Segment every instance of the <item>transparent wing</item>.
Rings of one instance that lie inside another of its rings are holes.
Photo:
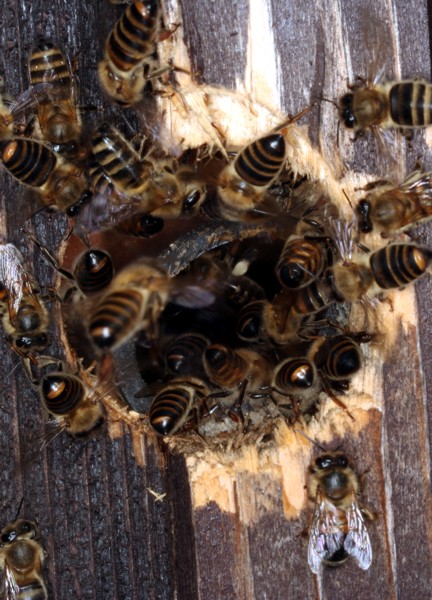
[[[354,496],[350,507],[346,512],[348,531],[344,543],[344,550],[355,559],[361,569],[366,570],[370,567],[372,560],[372,548],[370,538],[365,523],[363,515]]]
[[[0,246],[0,285],[7,291],[7,300],[10,317],[13,318],[16,314],[23,294],[24,286],[29,283],[29,277],[23,266],[23,257],[16,247],[12,244],[4,244]]]
[[[338,551],[343,547],[345,534],[341,527],[341,511],[326,499],[318,492],[313,519],[310,531],[308,550],[308,563],[311,569],[314,574],[319,574],[321,570],[323,561],[329,559]]]
[[[20,596],[20,589],[16,582],[13,571],[5,563],[5,567],[3,575],[3,579],[2,600],[19,600]]]

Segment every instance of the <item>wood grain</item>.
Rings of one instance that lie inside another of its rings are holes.
[[[4,459],[0,477],[2,521],[12,520],[24,495],[23,516],[38,519],[47,556],[46,576],[51,597],[57,600],[193,599],[342,599],[354,594],[358,599],[387,598],[416,600],[430,597],[431,559],[430,433],[432,425],[431,283],[429,276],[395,299],[395,315],[382,306],[378,314],[388,316],[388,343],[369,351],[364,373],[352,383],[358,397],[347,401],[357,417],[355,425],[335,407],[327,408],[312,427],[317,440],[331,448],[342,447],[365,476],[365,504],[377,513],[377,520],[369,525],[374,553],[372,568],[363,573],[352,560],[339,569],[325,570],[320,580],[310,573],[306,559],[307,538],[303,536],[310,514],[304,487],[308,463],[320,451],[285,426],[277,430],[276,439],[251,448],[245,444],[229,454],[202,449],[183,457],[151,438],[133,439],[125,427],[119,438],[99,437],[83,446],[62,435],[28,463],[25,456],[36,447],[46,418],[35,391],[29,386],[16,359],[2,339],[0,452]],[[388,77],[431,77],[429,24],[431,19],[429,3],[410,0],[291,2],[276,0],[233,3],[183,0],[181,36],[187,44],[193,74],[206,85],[240,88],[286,114],[294,114],[320,98],[337,99],[346,89],[346,81],[364,75],[373,49],[367,42],[370,22],[379,22],[379,55],[385,58]],[[7,93],[15,97],[28,86],[26,62],[29,50],[40,34],[58,41],[76,58],[82,107],[87,122],[117,117],[117,111],[102,97],[95,74],[105,37],[122,10],[100,0],[86,4],[56,0],[48,6],[41,0],[19,3],[2,1],[0,27],[0,57]],[[20,228],[24,225],[55,252],[68,227],[63,217],[41,213],[25,223],[34,210],[24,208],[25,194],[5,173],[1,173],[1,240],[16,243],[34,265],[42,285],[51,286],[56,276],[27,243]],[[340,178],[350,169],[376,174],[379,161],[374,143],[369,136],[352,143],[347,132],[339,130],[336,108],[322,100],[301,122],[309,126],[309,137],[323,152]],[[415,132],[410,146],[402,139],[398,153],[401,172],[410,172],[418,159],[430,170],[430,132]],[[432,245],[429,225],[415,231],[416,238]],[[57,331],[53,325],[51,353],[62,351]],[[175,9],[168,3],[164,6],[168,16]],[[158,501],[150,491],[167,495]]]

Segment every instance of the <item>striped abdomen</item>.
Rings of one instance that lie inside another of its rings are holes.
[[[395,123],[403,127],[426,127],[432,123],[432,85],[428,83],[420,81],[405,81],[393,85],[390,90],[389,94],[390,110],[391,117]]]
[[[236,332],[239,338],[248,342],[253,342],[259,339],[261,332],[263,320],[263,312],[265,304],[265,301],[260,300],[258,301],[254,301],[247,304],[240,310],[237,321]]]
[[[55,99],[70,96],[72,89],[72,79],[70,70],[66,59],[60,49],[56,47],[51,43],[46,41],[41,41],[33,50],[30,56],[29,64],[30,76],[30,81],[32,85],[43,84],[53,84],[57,89],[52,89]],[[40,98],[39,103],[52,103],[49,94]]]
[[[64,373],[52,373],[43,378],[41,384],[41,397],[48,411],[55,415],[65,415],[75,410],[85,397],[85,389],[83,384],[80,379],[72,375]]]
[[[167,347],[165,351],[165,359],[166,365],[170,372],[177,375],[186,375],[190,374],[202,365],[202,361],[205,349],[208,345],[208,341],[204,336],[197,334],[185,334],[174,339]]]
[[[316,383],[316,372],[312,363],[306,358],[291,358],[284,361],[277,366],[273,384],[276,389],[282,391],[300,392],[308,389]]]
[[[176,433],[186,422],[197,399],[202,399],[205,389],[203,385],[199,384],[193,380],[174,380],[162,389],[155,397],[151,405],[149,413],[149,421],[154,430],[161,435],[168,435]]]
[[[125,290],[115,291],[104,297],[91,317],[89,329],[91,339],[97,348],[104,351],[110,351],[118,344],[126,340],[138,328],[144,313],[145,307],[143,294],[133,289],[123,289]]]
[[[286,242],[283,249],[276,267],[276,274],[281,284],[290,289],[298,289],[303,287],[322,273],[326,265],[326,257],[321,243],[305,239],[294,239]]]
[[[392,244],[373,253],[370,258],[370,264],[375,281],[379,287],[385,289],[402,287],[414,281],[425,273],[429,266],[432,259],[432,251],[425,247],[412,244]]]
[[[112,260],[109,254],[101,250],[95,249],[90,249],[82,254],[77,261],[74,271],[76,282],[79,288],[84,294],[89,295],[99,292],[107,286],[112,280],[114,273],[114,269]]]
[[[298,291],[291,307],[291,313],[292,317],[307,315],[317,312],[326,308],[331,304],[335,302],[336,298],[331,287],[325,279],[319,279],[311,283]]]
[[[142,61],[149,56],[154,53],[159,27],[159,5],[158,0],[143,2],[139,0],[127,7],[124,13],[116,24],[113,30],[107,39],[106,50],[106,56],[117,69],[121,72],[128,72],[132,70]]]
[[[48,147],[41,143],[34,140],[19,138],[15,138],[1,146],[1,157],[4,165],[12,175],[18,179],[21,183],[34,187],[42,187],[47,181],[56,167],[57,159],[55,155]]]
[[[206,371],[211,381],[222,387],[231,388],[241,382],[247,374],[249,365],[240,355],[228,347],[220,344],[212,344],[207,347],[204,356],[204,363]]]
[[[243,149],[234,162],[234,167],[237,174],[241,179],[254,186],[260,187],[269,186],[281,170],[284,164],[286,151],[285,144],[285,140],[283,134],[271,134],[252,143]]]
[[[119,131],[107,124],[102,124],[97,129],[92,139],[92,151],[95,162],[102,168],[104,172],[112,181],[117,188],[127,193],[133,193],[140,189],[144,184],[147,172],[147,167],[140,159],[138,155],[122,135]]]
[[[317,368],[330,380],[334,381],[347,379],[361,368],[362,358],[359,345],[351,338],[347,336],[337,336],[325,342],[320,348],[314,358]]]

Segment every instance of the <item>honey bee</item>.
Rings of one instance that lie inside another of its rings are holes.
[[[399,128],[413,128],[426,127],[432,123],[432,86],[428,81],[415,80],[405,80],[398,82],[387,82],[375,85],[371,85],[364,81],[350,87],[351,91],[342,97],[339,104],[340,116],[345,126],[357,132],[368,130]]]
[[[173,379],[170,383],[164,386],[156,395],[150,407],[149,414],[149,422],[153,429],[160,435],[173,435],[179,431],[195,414],[197,420],[205,408],[209,412],[206,406],[206,400],[210,395],[209,389],[201,380],[194,377],[190,377],[184,378],[178,377]]]
[[[99,81],[104,91],[120,105],[126,107],[136,104],[142,100],[142,96],[145,85],[157,65],[154,56],[158,39],[161,18],[159,0],[136,1],[129,5],[108,36],[104,48],[104,57],[98,66]]]
[[[143,329],[151,333],[156,326],[160,315],[169,300],[185,306],[200,307],[213,303],[214,297],[211,291],[187,282],[169,278],[165,270],[145,258],[141,258],[126,267],[115,276],[106,292],[94,308],[91,315],[89,326],[90,338],[97,349],[103,352],[110,352],[130,338],[138,330]]]
[[[301,414],[311,413],[319,398],[319,394],[321,390],[321,384],[315,363],[306,357],[291,357],[283,360],[275,367],[271,384],[271,392],[270,397],[281,410],[290,417],[297,417]]]
[[[0,248],[0,309],[2,313],[3,326],[14,351],[22,357],[34,358],[34,353],[38,353],[48,345],[48,327],[49,321],[48,312],[42,299],[39,286],[25,267],[22,255],[13,244],[2,244]]]
[[[373,520],[374,515],[358,503],[361,491],[359,478],[350,466],[348,459],[345,454],[338,452],[330,452],[321,455],[315,460],[315,464],[309,468],[311,475],[309,483],[309,497],[316,504],[310,529],[308,552],[308,564],[314,574],[320,574],[323,565],[338,566],[345,562],[350,556],[354,558],[361,569],[366,570],[370,567],[372,560],[372,548],[370,538],[365,523],[365,519]]]
[[[255,387],[268,385],[270,377],[270,366],[266,359],[257,352],[246,348],[241,348],[234,350],[222,344],[211,344],[206,349],[204,355],[204,367],[210,381],[225,390],[239,390],[239,397],[236,402],[240,405],[246,392],[246,388],[251,386]]]
[[[236,331],[237,336],[242,340],[250,343],[258,341],[262,335],[263,315],[264,308],[266,304],[266,300],[254,300],[243,306],[239,312],[237,320]]]
[[[324,270],[328,265],[327,249],[323,241],[318,239],[309,239],[305,237],[291,236],[285,243],[279,259],[275,269],[277,277],[282,286],[291,289],[300,289],[321,276]]]
[[[203,335],[192,333],[186,333],[175,338],[166,346],[164,354],[166,366],[170,372],[177,376],[189,375],[198,371],[202,365],[204,352],[209,342]]]
[[[91,435],[94,431],[102,426],[105,420],[104,413],[100,400],[100,393],[97,393],[95,385],[91,383],[88,372],[82,369],[79,376],[62,371],[49,373],[43,376],[39,385],[39,392],[42,402],[49,413],[54,416],[55,420],[52,434],[52,438],[62,431],[65,431],[74,438],[82,438]]]
[[[32,86],[45,86],[46,92],[40,95],[36,106],[41,138],[52,145],[57,152],[76,152],[81,135],[81,121],[76,101],[76,92],[71,69],[66,58],[60,49],[50,42],[42,39],[33,49],[30,55],[29,64],[30,81]]]
[[[330,270],[330,278],[334,290],[337,296],[344,301],[352,302],[367,294],[371,296],[375,296],[388,289],[401,288],[415,281],[426,273],[432,261],[432,252],[429,248],[417,244],[399,243],[394,243],[362,257],[364,259],[348,265],[341,263],[335,264]]]
[[[105,176],[106,183],[111,181],[117,190],[129,197],[141,193],[146,186],[149,175],[149,162],[141,158],[139,154],[120,132],[117,128],[107,123],[103,123],[97,127],[92,137],[92,154],[95,166],[102,168],[94,171],[98,178],[97,187],[101,187],[100,178]]]
[[[31,234],[27,234],[27,237],[31,239],[54,268],[66,279],[74,283],[74,287],[67,291],[67,296],[77,288],[84,296],[90,296],[98,293],[108,286],[114,275],[114,266],[110,255],[104,250],[95,248],[91,248],[81,253],[76,260],[74,264],[71,272],[61,267],[57,261],[45,247]]]
[[[140,211],[122,219],[114,226],[115,230],[122,234],[140,238],[149,238],[159,233],[164,228],[164,222],[161,217],[157,217],[146,212]]]
[[[36,523],[28,520],[18,519],[7,524],[0,533],[0,568],[2,572],[2,598],[13,600],[47,600],[48,594],[43,575],[43,567],[45,559],[45,553],[39,541],[39,533]]]
[[[38,192],[42,202],[46,206],[56,207],[71,217],[76,215],[83,203],[87,202],[91,196],[87,186],[87,182],[82,171],[70,163],[64,161],[46,145],[38,141],[24,138],[15,138],[4,142],[0,145],[1,159],[7,171],[22,184],[31,188]]]
[[[311,109],[307,108],[292,119],[282,125],[277,129],[243,147],[234,159],[223,169],[218,178],[218,197],[219,201],[218,210],[222,218],[237,221],[254,212],[258,215],[266,200],[270,200],[267,193],[271,185],[275,182],[285,166],[287,151],[285,133],[290,124],[297,120]]]
[[[390,233],[403,231],[415,224],[423,222],[432,217],[432,173],[422,173],[416,170],[398,186],[386,181],[375,181],[365,186],[363,190],[368,192],[365,197],[358,204],[356,210],[359,222],[359,228],[361,232],[366,233],[371,232],[375,227],[384,237]]]

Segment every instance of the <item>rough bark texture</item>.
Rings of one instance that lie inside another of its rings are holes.
[[[311,509],[305,501],[304,476],[313,451],[307,441],[289,431],[278,437],[278,449],[246,450],[238,462],[235,454],[224,456],[201,453],[184,458],[158,446],[154,439],[143,439],[141,447],[126,431],[119,438],[99,437],[83,447],[62,435],[28,462],[29,446],[36,446],[46,418],[35,391],[27,383],[17,359],[3,341],[3,359],[1,364],[0,501],[3,522],[13,519],[22,496],[24,516],[39,520],[47,556],[46,576],[50,597],[60,600],[223,599],[343,599],[353,594],[358,600],[376,598],[420,600],[431,596],[432,554],[430,476],[430,430],[432,423],[431,279],[427,276],[415,286],[415,303],[410,305],[411,291],[403,292],[408,308],[401,307],[398,314],[417,309],[419,330],[412,323],[396,325],[383,365],[366,363],[367,377],[376,371],[377,395],[383,399],[380,410],[368,410],[355,435],[342,416],[327,440],[329,448],[341,446],[365,475],[365,504],[377,513],[377,520],[369,526],[375,556],[371,569],[363,573],[352,560],[339,569],[325,570],[321,580],[313,576],[307,567],[305,530]],[[275,70],[282,112],[294,114],[318,98],[337,99],[346,89],[346,80],[365,73],[372,50],[366,32],[374,18],[380,22],[376,54],[386,59],[386,75],[400,78],[431,77],[429,24],[431,20],[430,4],[416,0],[363,1],[353,0],[310,2],[268,0],[270,31],[277,50],[277,66],[273,55],[268,58],[268,70]],[[0,57],[7,95],[15,97],[28,86],[27,55],[40,35],[59,41],[77,61],[81,106],[105,110],[102,117],[95,110],[85,110],[85,119],[109,118],[115,112],[101,95],[95,72],[105,37],[122,11],[103,0],[88,3],[2,0],[0,23]],[[190,52],[192,69],[206,83],[231,88],[249,76],[247,57],[264,49],[257,26],[247,27],[252,8],[257,11],[260,3],[181,0],[183,34]],[[2,172],[0,183],[2,240],[13,242],[30,258],[34,251],[19,230],[24,225],[55,252],[66,232],[65,218],[41,213],[25,223],[32,212],[20,187]],[[320,99],[316,108],[305,119],[313,142],[320,145],[342,176],[342,163],[351,169],[377,172],[377,155],[370,136],[352,143],[341,129],[339,146],[336,108]],[[410,172],[419,158],[425,170],[432,166],[424,132],[415,132],[410,148],[404,140],[399,156],[405,172]],[[35,266],[41,285],[53,285],[54,272],[36,255]],[[430,224],[415,230],[416,237],[432,246]],[[59,350],[60,341],[53,330],[52,354]],[[150,491],[167,495],[159,501]]]

